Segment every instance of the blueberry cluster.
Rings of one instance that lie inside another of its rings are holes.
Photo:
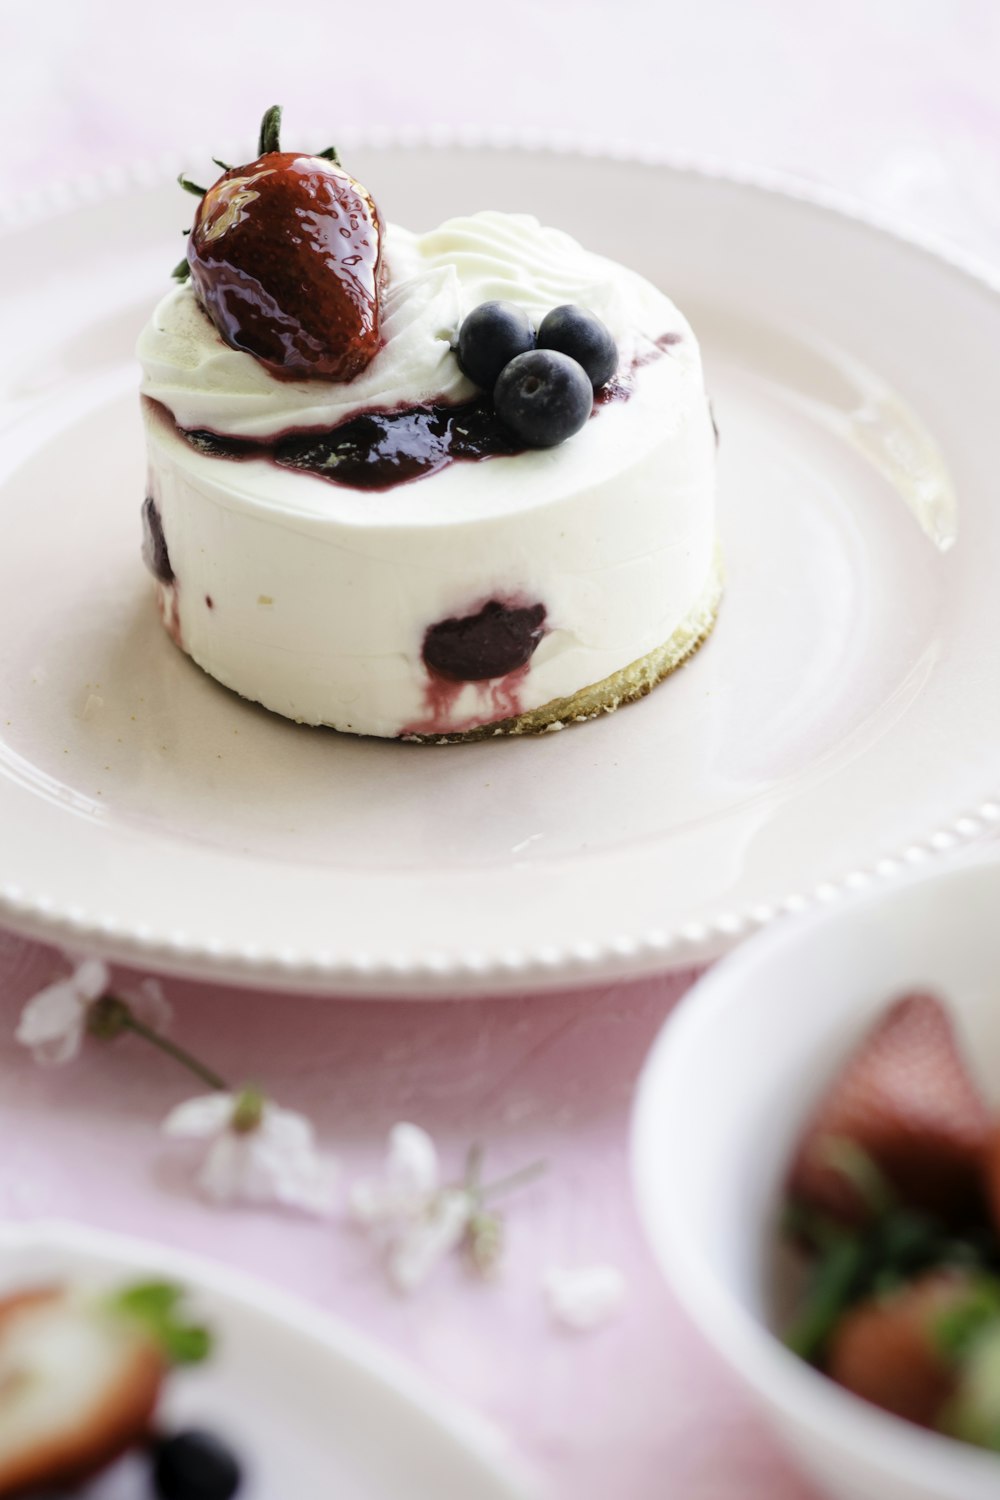
[[[464,320],[459,331],[456,353],[462,370],[473,383],[492,394],[496,414],[526,446],[543,448],[558,445],[583,427],[592,412],[594,391],[607,383],[618,366],[618,349],[610,332],[598,318],[578,306],[566,304],[549,311],[536,331],[523,309],[504,301],[488,301],[475,308]]]

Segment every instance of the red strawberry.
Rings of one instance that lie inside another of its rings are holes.
[[[994,1126],[987,1149],[985,1168],[987,1193],[994,1227],[1000,1234],[1000,1122]]]
[[[926,1427],[932,1426],[957,1386],[957,1369],[936,1332],[945,1315],[969,1299],[971,1281],[966,1273],[936,1270],[890,1294],[863,1302],[844,1315],[833,1335],[826,1364],[827,1373],[846,1389],[894,1414]]]
[[[147,1434],[167,1368],[159,1348],[140,1326],[55,1286],[0,1300],[0,1498],[71,1486],[97,1473]]]
[[[188,243],[187,258],[196,295],[225,342],[253,354],[279,378],[347,381],[366,367],[380,347],[379,298],[382,275],[382,227],[378,210],[368,191],[332,159],[278,150],[278,110],[268,111],[261,135],[261,155],[247,166],[229,168],[203,196]]]
[[[864,1040],[833,1083],[805,1131],[790,1175],[790,1196],[847,1224],[863,1223],[872,1210],[855,1183],[830,1159],[831,1143],[848,1141],[868,1156],[906,1207],[939,1215],[949,1223],[967,1223],[983,1216],[983,1166],[991,1129],[991,1116],[958,1050],[950,1018],[941,1001],[927,994],[912,994],[895,1003]]]

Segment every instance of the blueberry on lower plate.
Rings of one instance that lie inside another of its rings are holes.
[[[537,349],[519,356],[506,365],[494,389],[494,403],[497,415],[529,447],[546,448],[561,443],[584,426],[593,409],[593,390],[591,381],[581,365],[567,355],[556,351]]]
[[[153,1456],[153,1476],[155,1493],[159,1500],[230,1500],[238,1492],[242,1477],[239,1464],[230,1449],[215,1435],[201,1429],[186,1429],[163,1439],[156,1446]]]

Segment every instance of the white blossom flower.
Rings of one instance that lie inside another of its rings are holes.
[[[470,1194],[461,1189],[445,1189],[434,1195],[421,1216],[413,1218],[404,1230],[394,1236],[387,1249],[386,1266],[391,1280],[399,1291],[410,1292],[421,1286],[440,1261],[459,1246],[465,1238],[474,1209],[474,1202]]]
[[[189,1100],[175,1108],[162,1124],[167,1136],[208,1141],[208,1149],[196,1178],[203,1195],[220,1204],[241,1201],[256,1204],[275,1203],[320,1215],[329,1214],[333,1204],[335,1181],[334,1162],[324,1159],[317,1150],[313,1126],[303,1115],[281,1108],[248,1089],[240,1094],[219,1092]]]
[[[164,993],[161,984],[155,978],[147,977],[134,986],[115,986],[115,995],[126,1002],[135,1018],[144,1025],[158,1034],[164,1034],[171,1026],[173,1019],[173,1010]]]
[[[70,975],[49,985],[28,1000],[23,1009],[16,1032],[16,1040],[31,1050],[36,1062],[49,1065],[62,1064],[73,1059],[79,1052],[93,1005],[107,993],[111,982],[108,966],[99,959],[80,960]],[[141,1023],[158,1032],[165,1030],[171,1020],[171,1009],[155,979],[144,979],[138,986],[118,990],[117,995]]]
[[[78,1053],[85,1031],[89,1007],[106,992],[110,981],[108,966],[96,959],[85,959],[76,966],[70,975],[47,986],[28,1000],[23,1009],[16,1032],[16,1040],[31,1050],[36,1062],[53,1065],[68,1062]]]
[[[370,1228],[390,1231],[395,1226],[404,1226],[413,1219],[422,1217],[439,1186],[439,1162],[436,1148],[430,1135],[418,1126],[400,1121],[390,1132],[383,1172],[380,1177],[361,1180],[353,1185],[349,1199],[351,1211],[357,1220]]]
[[[617,1314],[624,1300],[626,1288],[625,1278],[615,1266],[599,1265],[571,1269],[552,1267],[544,1274],[543,1287],[551,1315],[564,1326],[584,1332],[596,1329]]]
[[[384,1247],[388,1274],[398,1290],[410,1292],[424,1282],[439,1262],[463,1242],[476,1206],[474,1196],[464,1189],[441,1187],[438,1155],[432,1138],[418,1126],[400,1121],[390,1132],[382,1176],[355,1182],[349,1196],[349,1206],[354,1218],[371,1232],[377,1243]]]

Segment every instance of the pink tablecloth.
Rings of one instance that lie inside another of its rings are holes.
[[[696,1500],[790,1500],[806,1493],[793,1482],[748,1406],[671,1301],[642,1240],[630,1194],[627,1146],[628,1105],[641,1059],[686,979],[551,996],[450,1004],[342,1003],[260,994],[227,993],[192,984],[167,987],[177,1012],[174,1034],[236,1078],[264,1080],[282,1103],[307,1111],[350,1175],[375,1167],[386,1130],[398,1118],[412,1119],[432,1130],[455,1172],[473,1139],[487,1143],[489,1176],[546,1157],[548,1177],[508,1201],[506,1266],[499,1280],[485,1284],[471,1277],[457,1258],[409,1300],[390,1291],[366,1238],[344,1226],[242,1210],[211,1210],[191,1197],[189,1154],[159,1137],[158,1124],[170,1106],[193,1093],[184,1075],[133,1039],[91,1048],[70,1068],[41,1072],[10,1038],[21,998],[48,975],[52,959],[38,948],[10,938],[0,945],[4,990],[0,1013],[0,1214],[13,1218],[58,1214],[192,1248],[260,1273],[334,1311],[409,1358],[437,1382],[496,1421],[551,1479],[553,1494],[584,1500],[612,1495],[654,1500],[669,1474],[673,1493]],[[549,1323],[539,1284],[546,1266],[610,1261],[628,1276],[628,1302],[618,1319],[590,1336],[561,1332]]]
[[[41,1072],[11,1039],[21,999],[51,975],[57,959],[42,948],[0,936],[0,1216],[56,1214],[157,1237],[254,1270],[343,1315],[496,1421],[549,1479],[554,1497],[653,1499],[667,1492],[691,1500],[792,1500],[804,1494],[746,1402],[670,1300],[643,1243],[631,1200],[626,1150],[630,1096],[645,1050],[691,976],[573,994],[438,1006],[332,1002],[171,984],[179,1036],[236,1077],[261,1078],[285,1104],[308,1111],[350,1175],[373,1164],[391,1122],[410,1117],[437,1133],[454,1167],[472,1139],[485,1141],[496,1172],[544,1155],[550,1175],[510,1204],[508,1268],[495,1285],[472,1282],[455,1263],[410,1302],[391,1294],[364,1240],[342,1228],[258,1213],[210,1211],[191,1196],[185,1158],[157,1135],[162,1114],[190,1091],[181,1074],[130,1038],[58,1072]],[[1000,247],[1000,105],[995,85],[1000,54],[1000,14],[990,0],[843,0],[835,6],[786,0],[618,0],[508,0],[503,9],[442,0],[422,9],[391,0],[369,8],[308,0],[278,6],[247,0],[148,8],[119,0],[54,0],[0,12],[0,175],[8,192],[161,151],[248,132],[262,105],[280,98],[299,119],[344,124],[413,122],[527,126],[714,153],[818,176],[958,239],[988,257]],[[623,1316],[590,1338],[558,1333],[547,1321],[538,1284],[546,1265],[614,1262],[629,1278]]]

